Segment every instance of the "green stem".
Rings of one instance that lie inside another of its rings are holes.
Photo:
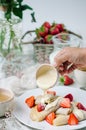
[[[2,53],[3,49],[3,46],[5,38],[6,30],[5,29],[1,31],[0,38],[0,50]]]
[[[12,37],[11,32],[10,31],[10,38],[8,44],[8,54],[10,52],[10,48]]]

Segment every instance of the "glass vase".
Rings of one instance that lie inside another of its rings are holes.
[[[21,20],[17,18],[11,19],[9,21],[4,18],[5,19],[0,19],[0,54],[1,52],[3,56],[5,56],[9,53],[11,49],[16,49],[20,48],[21,49],[20,45],[21,43],[22,29],[22,21]]]

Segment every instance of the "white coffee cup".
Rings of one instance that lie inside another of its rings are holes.
[[[0,88],[0,117],[5,116],[6,112],[11,112],[13,110],[14,104],[14,95],[12,91],[8,89],[2,88]]]
[[[86,90],[86,70],[77,69],[75,70],[74,71],[74,75],[76,80],[79,84],[81,88],[85,88]]]

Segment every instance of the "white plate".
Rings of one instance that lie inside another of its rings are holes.
[[[49,125],[46,121],[38,122],[32,121],[29,116],[30,109],[28,107],[25,103],[25,99],[30,96],[32,95],[36,95],[34,96],[38,95],[42,93],[42,90],[38,88],[36,89],[30,90],[25,93],[21,96],[16,99],[16,105],[15,109],[13,113],[18,120],[25,125],[33,128],[45,130],[74,130],[86,127],[86,120],[79,122],[79,124],[74,126],[65,125],[63,126],[55,126]],[[65,86],[59,86],[57,87],[51,88],[57,92],[57,95],[64,96],[69,93],[71,93],[74,97],[75,100],[80,102],[86,106],[86,91],[78,89],[79,88],[65,87],[67,86],[63,87]]]

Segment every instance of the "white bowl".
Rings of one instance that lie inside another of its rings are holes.
[[[0,117],[5,116],[6,112],[11,112],[13,110],[14,104],[14,95],[12,91],[8,89],[0,88]]]
[[[76,81],[80,84],[81,88],[86,88],[86,69],[85,71],[77,69],[75,70],[74,71],[74,75],[76,79]]]

